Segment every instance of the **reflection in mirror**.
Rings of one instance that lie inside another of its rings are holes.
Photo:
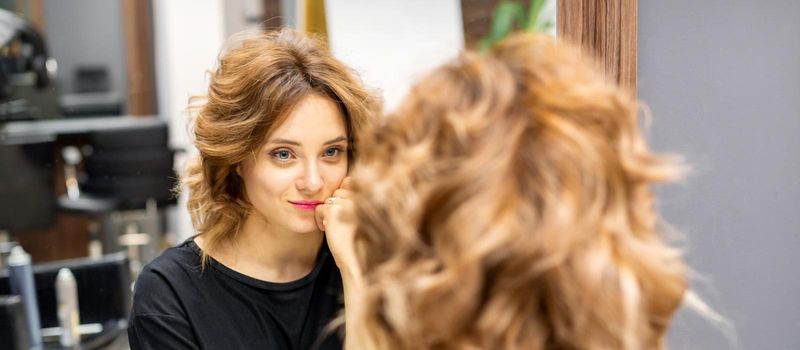
[[[80,331],[85,348],[124,348],[127,342],[121,334],[129,308],[130,286],[144,265],[166,249],[196,234],[185,208],[186,192],[174,196],[172,191],[187,159],[197,153],[188,132],[187,98],[205,94],[209,84],[207,72],[213,70],[226,38],[242,30],[274,29],[285,25],[321,36],[337,58],[354,68],[367,87],[379,94],[387,109],[393,108],[416,80],[432,68],[456,56],[463,48],[477,48],[485,38],[497,39],[504,29],[527,27],[554,32],[555,1],[506,1],[456,0],[434,1],[255,0],[163,1],[113,0],[26,0],[0,2],[0,40],[0,270],[0,295],[12,293],[7,257],[16,245],[32,257],[31,279],[35,282],[44,344],[52,347],[59,342],[60,329],[55,309],[55,277],[59,269],[67,266],[75,277],[79,296]],[[29,331],[0,328],[3,349],[30,346]],[[2,298],[0,318],[24,317],[19,300]],[[509,28],[498,24],[512,17]]]

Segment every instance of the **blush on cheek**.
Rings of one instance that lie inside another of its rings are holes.
[[[347,169],[346,162],[343,162],[343,165],[338,164],[335,166],[333,166],[329,169],[325,169],[327,170],[323,176],[326,183],[326,188],[328,188],[331,194],[335,190],[339,188],[342,182],[347,175]]]
[[[266,188],[270,189],[270,192],[275,193],[282,193],[292,185],[298,176],[297,169],[286,169],[273,166],[267,166],[260,172],[259,181]]]

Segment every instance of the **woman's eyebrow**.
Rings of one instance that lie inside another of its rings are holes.
[[[299,142],[286,139],[274,139],[269,141],[270,144],[286,144],[298,146],[302,145]]]
[[[344,136],[340,136],[336,138],[335,138],[324,143],[324,145],[326,145],[339,142],[341,141],[345,141],[348,139]]]
[[[285,139],[277,138],[279,139],[274,139],[269,141],[268,143],[271,144],[286,144],[290,145],[301,146],[301,143],[293,140]],[[343,141],[347,141],[347,138],[344,136],[340,136],[325,142],[324,145],[332,144],[335,143]]]

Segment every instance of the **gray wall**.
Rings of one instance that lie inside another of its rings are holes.
[[[125,60],[125,44],[123,32],[122,0],[44,0],[44,12],[47,44],[51,54],[58,62],[58,78],[64,92],[73,92],[72,79],[74,68],[80,64],[100,64],[108,67],[112,90],[120,93],[123,97],[127,97],[127,80]]]
[[[735,340],[728,341],[722,331],[685,310],[681,311],[670,335],[672,349],[800,349],[800,186],[800,2],[793,0],[754,1],[738,0],[671,1],[641,0],[639,4],[639,95],[653,110],[651,137],[656,150],[681,152],[686,155],[694,170],[684,183],[661,189],[661,208],[667,220],[684,234],[689,263],[701,277],[693,279],[692,285],[702,297],[733,323]]]

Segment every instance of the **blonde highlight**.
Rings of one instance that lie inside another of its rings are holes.
[[[366,288],[355,307],[358,344],[377,349],[663,349],[665,330],[686,289],[685,268],[679,252],[666,244],[655,229],[659,217],[653,208],[650,184],[678,179],[682,171],[678,158],[651,153],[638,127],[636,99],[606,80],[572,48],[555,44],[551,38],[523,33],[506,39],[487,54],[465,53],[455,62],[437,69],[415,86],[399,109],[367,141],[355,177],[358,192],[356,246],[365,274]]]
[[[203,264],[207,261],[206,251],[211,251],[235,237],[252,208],[245,195],[243,181],[237,171],[238,167],[262,145],[267,135],[284,121],[295,106],[305,97],[316,94],[329,98],[339,106],[344,117],[349,145],[348,156],[353,164],[361,139],[362,131],[368,126],[378,105],[372,94],[364,88],[354,73],[333,57],[322,42],[289,29],[275,31],[242,33],[232,39],[220,56],[217,68],[211,72],[208,93],[204,96],[193,97],[189,102],[193,118],[191,132],[199,155],[188,162],[180,184],[189,191],[188,206],[194,227],[204,238]]]

